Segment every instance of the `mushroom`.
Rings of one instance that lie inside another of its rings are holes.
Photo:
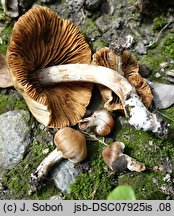
[[[28,193],[30,195],[37,190],[38,187],[41,183],[44,178],[48,173],[49,169],[56,163],[62,159],[62,158],[67,159],[74,163],[78,163],[85,159],[87,155],[86,140],[85,136],[80,132],[74,129],[69,127],[65,127],[57,131],[54,137],[54,142],[57,148],[48,155],[39,165],[35,171],[31,174],[30,185],[30,189]]]
[[[91,60],[91,51],[88,44],[85,41],[84,37],[76,26],[69,20],[62,19],[48,7],[34,6],[18,19],[14,26],[11,37],[9,46],[7,52],[7,57],[12,81],[14,86],[23,96],[31,112],[35,118],[46,126],[55,128],[63,127],[76,124],[84,114],[91,97],[93,84],[80,82],[76,83],[71,83],[67,81],[66,83],[61,83],[49,86],[43,86],[41,82],[38,79],[36,71],[43,68],[61,64],[79,63],[83,64],[84,63],[89,64]]]
[[[100,84],[107,87],[111,93],[117,96],[121,103],[121,107],[129,120],[132,107],[129,106],[130,99],[133,98],[135,107],[141,103],[139,97],[135,97],[136,93],[134,87],[120,74],[116,71],[106,67],[90,64],[91,58],[91,51],[83,36],[78,29],[73,25],[71,21],[62,19],[47,7],[35,6],[18,19],[14,27],[8,49],[7,56],[11,77],[15,88],[21,93],[34,117],[40,122],[49,127],[61,128],[67,126],[74,126],[84,115],[87,107],[90,101],[92,88],[94,83]],[[153,125],[150,124],[149,130],[156,131],[156,127],[161,135],[166,129],[161,126],[158,119],[154,116],[155,114],[150,115],[149,111],[144,108],[143,116],[150,116],[146,120],[151,122],[151,118],[153,118]]]
[[[144,104],[147,108],[151,105],[153,97],[151,90],[148,84],[145,79],[144,80],[138,72],[139,70],[139,65],[135,59],[133,57],[127,50],[123,50],[123,51],[120,57],[119,49],[118,48],[113,50],[113,49],[106,47],[97,50],[95,54],[94,52],[92,63],[96,65],[104,66],[112,69],[115,70],[125,76],[125,77],[135,88],[137,93]],[[104,101],[105,101],[105,108],[112,111],[113,110],[121,109],[123,108],[117,95],[114,95],[109,89],[104,86],[100,85],[98,85],[100,91]],[[117,103],[113,103],[113,101],[117,101]]]
[[[114,126],[114,120],[112,116],[108,110],[102,109],[103,110],[98,110],[96,111],[90,116],[86,118],[81,119],[78,124],[78,125],[81,130],[85,130],[89,128],[93,128],[92,129],[96,135],[105,136],[111,133],[112,130]]]
[[[57,83],[61,81],[65,82],[66,81],[77,81],[77,80],[81,81],[92,82],[106,86],[112,90],[119,98],[123,107],[125,115],[127,118],[130,125],[134,126],[137,130],[151,131],[158,137],[164,137],[168,135],[168,127],[169,125],[154,113],[151,113],[145,106],[142,102],[132,86],[127,80],[127,79],[122,76],[117,72],[111,69],[101,66],[81,64],[70,64],[64,65],[55,66],[47,68],[40,70],[37,76],[43,85],[49,84],[49,85]],[[97,76],[98,73],[100,73],[100,76]],[[76,72],[78,69],[78,73]]]
[[[123,153],[125,146],[123,142],[121,142],[117,141],[107,146],[102,152],[102,156],[104,161],[109,167],[111,169],[114,171],[119,172],[126,170],[124,169],[128,169],[131,171],[141,172],[145,170],[146,169],[144,164],[125,154],[123,154]]]
[[[11,80],[8,67],[5,56],[4,57],[1,53],[0,56],[0,88],[5,88],[14,86],[13,85],[13,84]]]

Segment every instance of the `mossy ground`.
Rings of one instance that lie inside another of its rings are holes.
[[[71,191],[69,195],[64,194],[64,199],[106,199],[109,193],[113,189],[119,185],[128,184],[134,188],[137,199],[165,199],[168,195],[170,199],[174,199],[174,195],[161,190],[161,186],[172,187],[172,182],[166,182],[162,179],[167,175],[164,171],[154,170],[155,166],[163,165],[164,160],[168,160],[173,166],[174,148],[174,141],[172,137],[171,138],[162,140],[154,137],[151,133],[135,130],[135,129],[125,124],[119,132],[113,135],[116,139],[125,143],[125,153],[146,164],[147,169],[144,173],[139,173],[127,171],[118,175],[110,170],[108,168],[104,163],[101,156],[101,152],[104,147],[102,144],[88,141],[88,157],[82,164],[89,163],[90,169],[77,176],[75,183],[71,185]],[[45,156],[42,151],[48,147],[51,151],[53,147],[50,143],[41,141],[34,140],[31,144],[22,162],[19,163],[15,168],[4,175],[2,183],[12,190],[11,191],[10,195],[5,198],[10,199],[47,199],[59,193],[49,177],[45,183],[47,187],[44,187],[36,193],[29,197],[27,194],[29,187],[29,178],[31,173]],[[170,33],[166,33],[159,42],[149,49],[147,55],[141,56],[137,56],[138,62],[148,65],[153,72],[150,78],[151,80],[162,81],[166,80],[163,78],[158,79],[153,75],[160,70],[159,64],[170,59],[174,61],[174,30],[171,30]],[[0,113],[17,108],[22,109],[28,109],[22,98],[18,95],[14,94],[9,90],[1,90],[0,95]],[[10,32],[13,24],[7,24],[7,25],[2,32],[0,39],[0,52],[5,54],[8,44]],[[165,110],[160,111],[162,115],[171,125],[174,129],[174,108],[173,106]],[[84,27],[83,32],[88,36],[86,32],[95,32],[97,37],[100,33],[93,24],[92,20],[89,20]],[[154,30],[159,31],[165,24],[163,18],[163,24],[159,23],[160,19],[155,20],[159,22],[155,24]],[[1,11],[0,16],[0,22],[5,24],[4,15]],[[98,45],[95,40],[92,46],[96,47],[102,46],[100,40]],[[44,131],[38,130],[36,133],[40,136],[44,136]],[[169,69],[174,67],[173,65],[169,65]],[[173,171],[170,176],[173,177]]]
[[[46,184],[46,187],[43,186],[42,189],[35,193],[31,196],[28,195],[29,185],[29,183],[31,172],[33,172],[46,155],[43,152],[43,150],[49,148],[50,153],[52,151],[54,147],[47,142],[42,143],[35,140],[31,143],[31,144],[27,151],[25,156],[21,162],[13,169],[5,174],[2,179],[2,184],[7,187],[11,190],[10,194],[7,194],[6,199],[48,199],[52,196],[57,194],[57,190],[54,185],[51,179],[49,179],[49,178],[45,180]],[[37,134],[41,135],[39,136],[44,136],[44,132],[43,131],[38,129]]]
[[[28,108],[23,98],[17,93],[16,92],[15,90],[10,89],[6,91],[2,90],[0,90],[0,114],[1,114],[8,111],[16,109],[19,109],[28,110]]]

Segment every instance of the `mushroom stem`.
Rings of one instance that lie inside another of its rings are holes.
[[[131,171],[141,172],[145,170],[146,168],[144,164],[140,162],[126,154],[123,154],[125,158],[125,159],[127,162],[127,169],[129,169]]]
[[[124,108],[124,102],[128,94],[135,91],[134,89],[128,81],[116,71],[106,67],[89,64],[67,64],[65,65],[61,65],[45,68],[36,72],[39,80],[42,85],[45,86],[53,85],[57,83],[64,82],[89,82],[94,83],[101,84],[111,89],[120,99],[123,106]]]
[[[141,129],[145,131],[152,131],[158,137],[165,137],[168,132],[168,125],[154,114],[148,111],[136,93],[134,88],[127,80],[127,79],[122,76],[116,71],[102,66],[83,64],[69,64],[65,65],[61,65],[45,68],[41,70],[37,71],[37,75],[40,82],[43,86],[48,86],[53,85],[57,83],[64,82],[90,82],[94,83],[101,84],[111,89],[120,99],[124,109],[125,115],[128,119],[129,124],[133,126],[139,130]]]
[[[61,159],[63,158],[62,156],[62,152],[60,151],[57,148],[53,151],[45,158],[43,160],[39,165],[36,170],[32,173],[31,172],[30,181],[30,190],[28,192],[29,195],[36,191],[39,186],[44,178],[47,174],[51,167]]]
[[[126,109],[129,116],[128,120],[129,124],[135,127],[136,129],[141,130],[148,131],[152,131],[157,137],[162,138],[166,137],[168,134],[168,128],[169,124],[168,124],[159,117],[154,113],[151,113],[144,105],[136,94],[132,93],[125,101],[125,109]]]

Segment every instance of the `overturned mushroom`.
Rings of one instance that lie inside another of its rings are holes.
[[[21,93],[34,117],[40,122],[49,127],[54,127],[59,128],[76,124],[84,115],[90,100],[93,83],[100,84],[107,87],[119,100],[127,118],[129,119],[129,114],[132,108],[126,101],[132,98],[136,98],[134,106],[142,104],[138,97],[135,97],[136,93],[134,87],[121,75],[116,71],[106,67],[95,65],[90,65],[91,51],[83,36],[75,26],[68,20],[62,19],[47,7],[35,6],[18,19],[14,27],[7,55],[12,80],[15,88]],[[157,127],[160,134],[166,132],[166,128],[160,125],[159,120],[154,117],[155,114],[149,115],[149,111],[145,109],[143,115],[148,116],[146,121],[150,121],[153,117],[153,126],[150,122],[149,130],[155,131]]]
[[[65,127],[57,131],[57,132],[54,137],[54,142],[57,148],[46,157],[40,164],[35,171],[31,174],[30,185],[29,195],[30,195],[37,190],[37,189],[40,185],[42,181],[47,174],[50,168],[56,163],[63,158],[65,159],[69,159],[70,161],[74,163],[78,163],[85,159],[87,155],[86,140],[85,136],[81,133],[78,131],[74,129],[69,127]]]
[[[146,107],[148,108],[151,104],[153,97],[151,90],[145,79],[144,80],[138,72],[139,70],[139,66],[137,62],[133,57],[127,50],[123,50],[121,54],[119,53],[119,49],[115,49],[113,50],[110,48],[106,47],[98,50],[96,52],[93,56],[92,64],[99,65],[107,67],[112,69],[115,70],[121,74],[125,76],[125,77],[135,88],[137,93]],[[106,86],[98,85],[100,91],[104,101],[105,101],[105,108],[112,111],[113,110],[121,109],[123,108],[117,95],[113,94]]]
[[[81,130],[85,130],[89,128],[93,128],[92,129],[96,135],[105,136],[111,133],[112,130],[114,126],[114,120],[112,116],[109,112],[109,111],[102,109],[104,110],[100,110],[96,111],[90,116],[86,118],[81,119],[78,124],[78,125]]]
[[[144,164],[125,154],[123,154],[123,152],[125,147],[124,143],[118,141],[113,143],[108,146],[102,151],[102,155],[103,159],[105,162],[109,167],[111,169],[114,171],[119,172],[129,169],[130,171],[134,171],[139,172],[143,171],[146,169]]]
[[[70,81],[77,81],[77,80],[81,81],[92,82],[106,86],[112,90],[119,98],[123,107],[126,116],[130,125],[134,126],[137,130],[152,131],[158,137],[166,137],[168,134],[168,124],[155,114],[150,112],[141,101],[132,86],[125,78],[115,71],[111,69],[105,67],[93,65],[79,64],[69,64],[67,65],[61,65],[43,69],[39,71],[38,76],[39,79],[43,85],[49,85],[57,83],[61,81],[63,82]],[[100,72],[100,76],[96,75]],[[78,73],[76,72],[78,69]]]
[[[51,86],[43,86],[37,76],[36,70],[55,65],[75,63],[84,63],[89,64],[91,60],[91,51],[88,44],[85,41],[84,37],[76,26],[69,20],[62,19],[55,13],[47,7],[35,6],[28,11],[18,19],[14,26],[7,53],[7,58],[14,87],[22,94],[33,116],[40,122],[49,127],[62,127],[76,124],[84,114],[86,110],[86,106],[89,104],[93,83],[84,83],[80,82],[76,83],[68,83],[70,82],[56,84]]]

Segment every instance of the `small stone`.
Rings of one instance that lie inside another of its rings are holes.
[[[161,74],[157,72],[155,75],[156,78],[160,78],[161,76]]]
[[[163,69],[169,66],[169,63],[167,62],[163,62],[160,64],[160,68]]]
[[[75,168],[73,163],[67,160],[63,161],[57,165],[52,172],[52,177],[55,184],[57,188],[63,192],[68,193],[70,192],[69,188],[70,184],[74,183],[75,182],[75,178],[79,173],[79,171]]]
[[[149,141],[149,145],[152,146],[153,146],[153,141]]]
[[[63,198],[61,194],[60,195],[56,195],[49,198],[49,200],[63,200]]]
[[[152,180],[153,184],[157,185],[158,184],[158,180],[156,178],[152,178]]]
[[[159,168],[159,171],[163,172],[164,170],[164,166],[163,165],[159,165],[158,170]]]
[[[47,148],[43,150],[43,154],[46,155],[49,153],[49,148]]]
[[[142,77],[146,78],[150,76],[152,74],[152,70],[147,66],[145,64],[141,64],[143,65],[140,65],[139,69],[139,73]]]
[[[99,6],[101,2],[101,0],[86,0],[85,2],[85,6],[87,10],[94,10],[98,9]]]
[[[39,128],[41,129],[39,130],[44,130],[45,128],[46,127],[42,124],[40,124]]]
[[[162,179],[166,182],[169,182],[170,180],[170,176],[171,178],[170,174],[166,174],[166,176]]]
[[[30,116],[29,112],[22,110],[13,110],[15,111],[10,111],[0,115],[0,150],[1,148],[0,155],[0,170],[4,171],[12,169],[15,165],[21,161],[26,150],[28,146],[31,142],[30,129],[31,131],[30,125],[29,127]]]
[[[138,53],[142,55],[146,54],[147,52],[145,47],[143,43],[142,42],[138,42],[137,46],[135,48],[137,52]]]
[[[159,170],[159,165],[158,167],[157,165],[153,167],[153,169],[154,171]]]
[[[170,107],[173,103],[174,105],[174,85],[165,84],[161,83],[150,82],[148,81],[149,84],[152,90],[154,97],[154,103],[156,108],[162,109]]]

